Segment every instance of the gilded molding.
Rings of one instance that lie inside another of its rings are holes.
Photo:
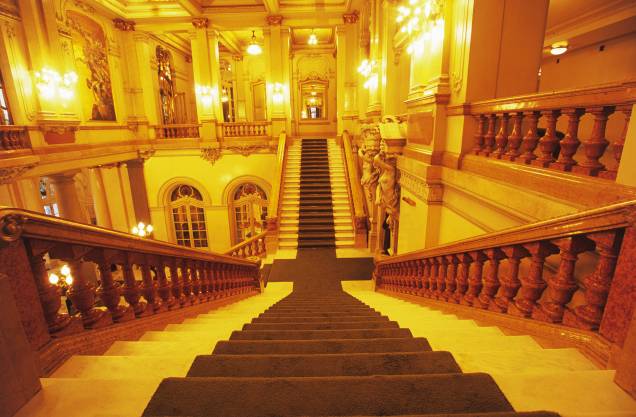
[[[269,146],[265,144],[259,144],[255,145],[233,145],[225,146],[225,149],[231,152],[238,153],[246,157],[261,150],[265,149],[269,149]]]
[[[0,168],[0,184],[7,184],[11,183],[26,172],[34,168],[38,164],[30,164],[26,165],[18,166],[4,168]]]
[[[209,20],[206,18],[195,18],[192,20],[192,24],[195,28],[200,29],[204,29],[208,27],[209,25]]]
[[[135,31],[135,21],[116,18],[117,19],[113,19],[113,23],[116,29],[127,32],[128,31]]]
[[[277,26],[281,25],[283,20],[283,16],[281,15],[268,15],[266,18],[267,24],[271,26]]]
[[[151,158],[156,152],[156,150],[154,149],[150,149],[146,150],[137,150],[138,159],[145,161]]]
[[[201,158],[209,162],[213,165],[222,157],[222,153],[220,149],[218,148],[214,148],[210,147],[208,148],[202,148],[201,151]]]
[[[52,132],[61,135],[79,130],[80,121],[42,121],[39,125],[39,129],[44,133]]]
[[[352,12],[343,14],[343,19],[344,23],[349,24],[354,24],[358,22],[359,18],[359,13],[356,9]]]

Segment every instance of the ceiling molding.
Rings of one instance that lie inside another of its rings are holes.
[[[196,0],[177,0],[177,3],[192,16],[199,16],[203,11],[203,10],[200,3]]]

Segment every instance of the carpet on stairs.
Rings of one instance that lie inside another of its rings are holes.
[[[307,268],[295,270],[294,291],[233,333],[229,340],[218,342],[211,354],[196,356],[186,377],[163,380],[142,415],[149,417],[166,416],[394,416],[419,415],[431,417],[557,417],[555,413],[543,411],[533,412],[516,412],[490,375],[483,373],[463,373],[450,352],[433,351],[425,338],[412,337],[410,331],[343,291],[338,277],[314,271],[337,270],[342,261],[332,249],[330,254],[318,250],[299,254]],[[272,274],[276,274],[276,261],[272,268]],[[310,267],[312,255],[317,258]]]

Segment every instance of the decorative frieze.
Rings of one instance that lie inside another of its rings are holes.
[[[359,13],[356,9],[352,12],[343,14],[343,19],[344,23],[349,24],[354,24],[358,22],[359,17]]]
[[[30,165],[14,166],[15,167],[0,168],[0,184],[8,184],[14,181],[26,172],[34,168],[38,164],[28,164]]]
[[[441,183],[427,183],[427,180],[418,176],[414,175],[403,169],[399,169],[400,174],[399,177],[399,185],[419,199],[428,203],[429,204],[441,204],[443,200],[443,187]]]
[[[269,146],[266,144],[256,144],[252,145],[229,145],[224,148],[231,152],[238,153],[246,157],[261,150],[268,150]]]
[[[116,29],[127,32],[128,31],[135,31],[135,22],[131,20],[126,20],[118,18],[114,19],[113,18],[113,23]]]

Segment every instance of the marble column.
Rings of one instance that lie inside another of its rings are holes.
[[[75,183],[75,176],[78,171],[58,174],[49,176],[50,181],[56,196],[60,217],[75,221],[82,223],[89,223],[89,221],[86,210],[82,206]]]

